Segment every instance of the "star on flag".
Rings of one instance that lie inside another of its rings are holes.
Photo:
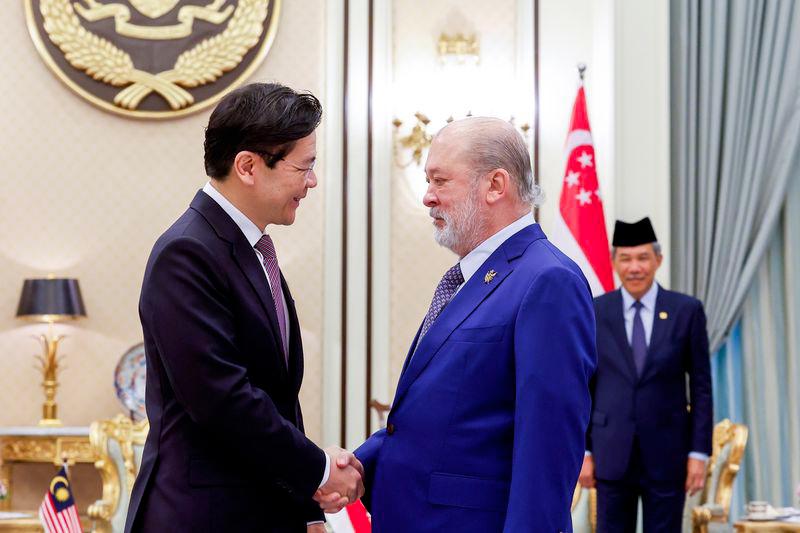
[[[580,178],[580,173],[573,171],[568,173],[565,177],[565,181],[568,186],[571,187],[578,185]]]
[[[581,206],[583,206],[587,204],[591,204],[592,200],[591,199],[591,192],[581,188],[579,193],[575,195],[576,199],[579,201]]]
[[[581,152],[581,156],[577,158],[578,162],[581,164],[581,168],[584,168],[588,166],[593,166],[592,157],[592,156],[585,151]]]

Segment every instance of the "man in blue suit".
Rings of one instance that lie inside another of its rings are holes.
[[[598,532],[635,532],[638,501],[642,497],[644,532],[680,533],[685,492],[694,493],[703,488],[706,461],[711,451],[712,423],[712,402],[709,355],[705,316],[701,302],[689,296],[664,289],[653,280],[663,259],[649,218],[631,224],[617,221],[614,233],[612,259],[623,288],[596,298],[598,369],[592,385],[593,405],[591,424],[587,436],[587,450],[580,478],[581,484],[588,487],[596,485],[598,497]]]
[[[433,140],[425,168],[429,185],[424,201],[432,216],[436,241],[455,252],[460,260],[443,276],[408,354],[385,429],[378,431],[355,452],[365,468],[366,504],[371,511],[374,532],[453,532],[466,533],[571,531],[570,504],[584,453],[584,437],[590,414],[589,380],[596,363],[594,318],[589,287],[579,268],[548,241],[530,213],[535,194],[528,150],[520,134],[509,124],[499,119],[471,118],[446,125]]]

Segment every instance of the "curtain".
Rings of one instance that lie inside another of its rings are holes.
[[[783,203],[790,175],[797,167],[800,148],[800,20],[800,3],[793,0],[676,0],[671,3],[671,122],[672,287],[700,298],[706,306],[711,350],[718,350],[737,317],[774,230]]]
[[[732,334],[712,360],[717,419],[728,418],[745,423],[750,430],[743,468],[736,483],[737,489],[735,511],[739,511],[743,502],[751,500],[766,500],[777,506],[798,505],[795,489],[800,482],[800,322],[800,215],[800,168],[792,178],[782,216],[744,301],[740,320]]]

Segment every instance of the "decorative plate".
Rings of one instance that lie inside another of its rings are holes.
[[[129,411],[131,418],[135,421],[146,419],[145,400],[146,364],[144,344],[140,343],[131,348],[122,356],[115,369],[114,379],[116,394],[123,406]]]

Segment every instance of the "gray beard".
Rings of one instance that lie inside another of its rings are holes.
[[[456,207],[450,215],[436,208],[431,208],[430,212],[431,216],[441,217],[445,223],[443,228],[434,227],[434,238],[438,244],[460,255],[459,251],[469,251],[478,245],[483,225],[483,220],[479,213],[477,191],[474,191],[470,196],[468,201]]]

